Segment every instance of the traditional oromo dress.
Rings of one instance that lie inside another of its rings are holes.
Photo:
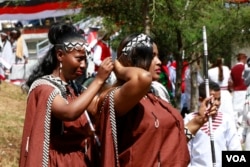
[[[112,98],[105,101],[101,111],[100,124],[100,137],[102,144],[101,161],[102,167],[113,167],[117,166],[124,167],[151,167],[155,166],[172,167],[186,167],[190,160],[189,153],[188,155],[187,140],[184,131],[184,126],[182,117],[179,112],[168,103],[151,93],[148,93],[135,107],[124,116],[116,118],[117,124],[117,138],[118,158],[119,164],[116,160],[116,149],[115,140],[113,140],[112,131],[112,127],[113,117],[110,117],[111,115],[109,108],[111,104]]]
[[[64,97],[65,101],[69,103],[77,97],[71,88],[66,88],[66,83],[57,78],[50,76],[46,76],[35,81],[32,85],[29,92],[27,103],[26,116],[24,124],[23,134],[21,146],[20,159],[20,167],[41,167],[39,166],[48,167],[83,167],[87,166],[85,159],[85,148],[87,140],[90,137],[87,133],[88,129],[87,124],[87,120],[84,115],[80,116],[77,120],[68,122],[62,121],[56,118],[51,111],[52,102],[57,95]]]

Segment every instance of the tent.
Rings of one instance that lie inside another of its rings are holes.
[[[19,4],[16,2],[8,0],[0,0],[0,20],[31,20],[44,18],[51,17],[58,17],[67,15],[71,15],[79,13],[81,9],[81,6],[77,5],[72,6],[70,2],[71,1],[64,2],[60,0],[31,0],[19,1]]]

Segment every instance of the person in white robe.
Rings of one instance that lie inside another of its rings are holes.
[[[232,123],[232,117],[225,112],[218,111],[217,115],[213,117],[212,122],[213,122],[212,126],[214,137],[214,147],[216,163],[216,167],[222,167],[222,151],[241,151],[242,149],[239,136],[238,136],[235,124]],[[190,155],[190,163],[187,167],[206,167],[213,166],[211,146],[210,144],[211,140],[210,135],[209,122],[207,122],[199,129],[194,137],[188,142],[188,146]],[[209,87],[210,93],[214,98],[214,103],[217,103],[218,108],[221,102],[220,99],[220,86],[216,83],[212,81],[209,81]],[[199,89],[200,103],[206,98],[206,86],[204,81],[199,85]],[[184,119],[185,124],[193,118],[198,112],[193,112],[186,115]]]
[[[0,33],[1,37],[1,43],[2,41],[1,45],[2,47],[0,55],[0,59],[1,67],[0,71],[1,75],[3,78],[4,79],[8,78],[8,76],[10,72],[12,66],[15,62],[15,58],[13,54],[11,44],[9,40],[8,39],[8,34],[4,32],[2,32]]]

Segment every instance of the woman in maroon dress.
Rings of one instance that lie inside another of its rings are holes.
[[[84,92],[77,92],[78,89],[74,89],[74,80],[83,74],[87,67],[86,60],[89,52],[88,47],[81,34],[79,34],[74,26],[67,24],[55,24],[49,29],[48,37],[52,46],[48,53],[38,65],[27,81],[27,85],[29,88],[29,92],[27,102],[26,117],[25,117],[20,156],[20,167],[38,167],[42,166],[59,167],[84,167],[89,166],[88,161],[91,160],[89,147],[90,133],[87,119],[84,112],[109,75],[113,68],[113,63],[110,57],[103,61],[95,78],[89,86]]]
[[[200,127],[207,121],[209,113],[213,114],[217,111],[214,105],[210,108],[211,113],[207,111],[206,103],[212,99],[208,98],[201,104],[199,114],[195,118],[185,125],[179,111],[172,107],[170,103],[160,96],[159,88],[150,85],[157,85],[152,83],[158,81],[161,70],[161,62],[158,56],[158,50],[156,45],[150,37],[144,34],[132,34],[124,39],[119,46],[117,54],[117,60],[115,60],[114,69],[117,79],[117,83],[114,87],[107,89],[96,99],[96,105],[92,104],[93,108],[92,111],[99,111],[95,114],[100,114],[99,121],[97,124],[97,128],[102,145],[101,154],[101,166],[108,167],[120,166],[123,167],[151,167],[155,166],[172,167],[186,167],[190,159],[187,146],[187,141],[191,139]]]

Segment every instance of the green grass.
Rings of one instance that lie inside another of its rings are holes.
[[[27,95],[23,93],[20,87],[21,86],[17,86],[10,83],[2,82],[0,85],[0,141],[0,167],[18,167],[19,156],[20,146],[22,134],[24,117],[25,113],[26,105],[26,101]]]

